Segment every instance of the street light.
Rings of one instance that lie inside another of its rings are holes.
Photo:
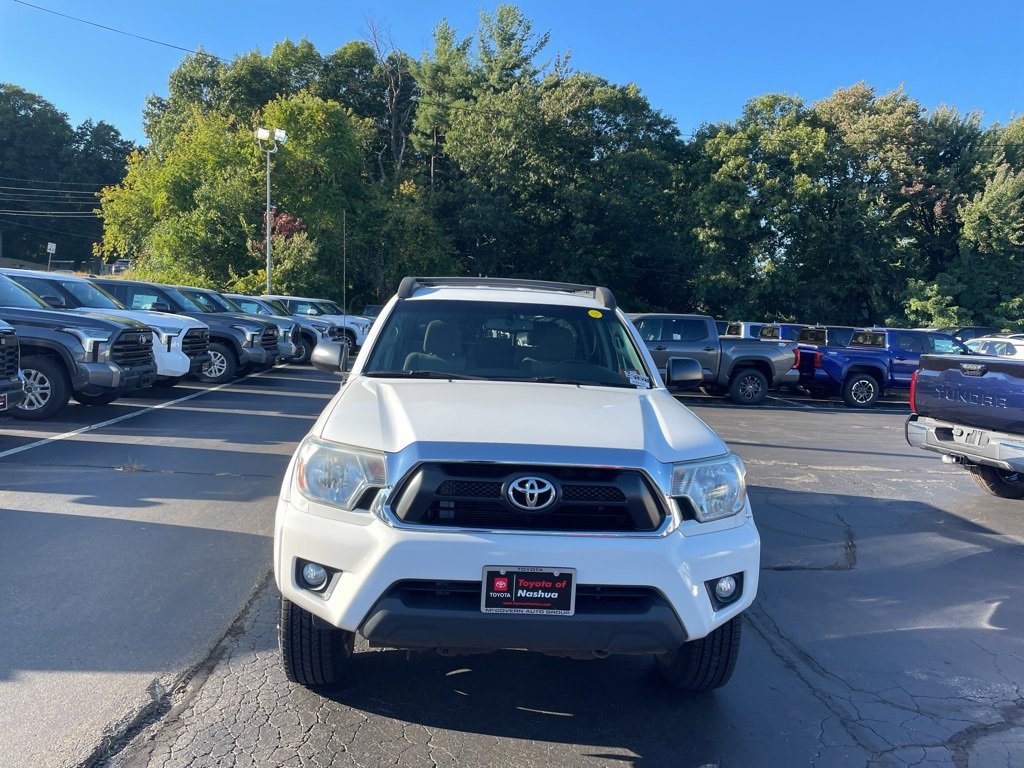
[[[282,129],[270,129],[259,127],[254,132],[254,136],[258,143],[260,148],[266,155],[266,206],[265,223],[266,245],[266,291],[268,295],[272,294],[271,285],[271,240],[272,226],[271,217],[272,213],[270,183],[270,163],[271,155],[277,152],[278,148],[287,141],[287,133]]]

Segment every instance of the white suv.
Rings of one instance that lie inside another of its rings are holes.
[[[755,599],[761,545],[746,495],[743,464],[711,430],[670,394],[631,323],[605,288],[509,279],[461,278],[406,278],[378,318],[347,380],[296,451],[284,480],[275,523],[274,568],[281,599],[279,642],[288,679],[315,688],[339,683],[359,633],[371,646],[434,650],[443,654],[512,648],[591,659],[615,653],[652,654],[668,680],[684,690],[706,690],[723,685],[732,674],[740,643],[740,614]],[[666,368],[672,386],[697,386],[703,376],[698,363],[677,357]],[[345,364],[338,345],[321,344],[314,353],[314,365],[337,370]]]

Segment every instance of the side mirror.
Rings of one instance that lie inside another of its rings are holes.
[[[66,309],[66,303],[61,297],[48,295],[42,295],[41,298],[51,307],[57,309]]]
[[[165,302],[161,301],[156,301],[151,304],[149,308],[150,311],[160,312],[164,312],[169,313],[171,310],[170,306]]]
[[[315,308],[310,307],[312,308],[307,309],[305,313],[308,316],[319,316],[320,312]]]
[[[703,368],[697,360],[691,358],[673,357],[667,360],[665,381],[667,388],[671,390],[689,390],[698,388],[703,382]]]
[[[328,373],[343,374],[348,370],[349,352],[348,345],[335,341],[320,341],[314,348],[310,360],[311,364],[317,369]]]

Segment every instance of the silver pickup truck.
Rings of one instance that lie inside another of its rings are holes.
[[[786,341],[767,341],[734,337],[719,337],[714,318],[702,315],[660,314],[630,314],[632,320],[662,373],[669,357],[690,357],[699,361],[704,371],[704,390],[711,395],[728,395],[733,402],[755,406],[764,401],[770,389],[799,381],[798,359],[795,343]]]

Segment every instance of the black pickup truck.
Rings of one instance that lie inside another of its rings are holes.
[[[1024,360],[977,355],[923,355],[911,382],[910,403],[913,413],[906,422],[905,433],[907,442],[912,446],[941,454],[944,462],[962,465],[970,471],[977,484],[987,492],[1001,498],[1024,499]]]
[[[72,397],[83,405],[97,405],[109,403],[127,392],[152,385],[157,375],[152,346],[152,331],[147,325],[131,319],[92,312],[71,313],[51,310],[43,300],[4,275],[0,275],[0,318],[17,330],[20,349],[20,365],[25,377],[25,399],[10,412],[16,418],[31,420],[45,419],[62,409]]]

